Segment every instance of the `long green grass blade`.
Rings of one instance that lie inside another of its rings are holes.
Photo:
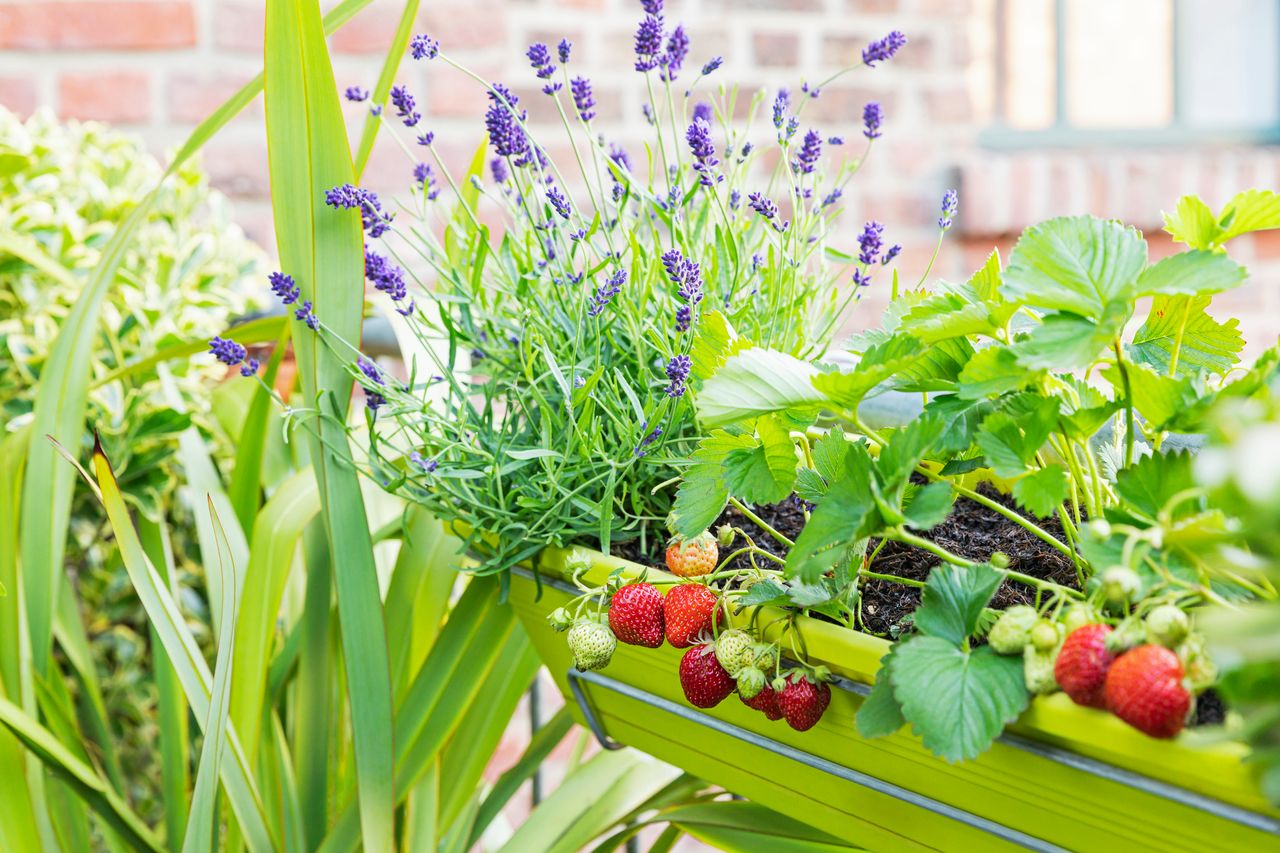
[[[235,566],[229,565],[230,547],[210,497],[207,508],[213,521],[219,545],[217,572],[223,576],[220,586],[223,594],[221,641],[218,646],[210,706],[204,729],[207,734],[201,751],[182,853],[211,853],[215,848],[215,808],[218,791],[217,776],[225,748],[237,620],[238,584]]]
[[[162,849],[149,828],[129,809],[127,805],[90,766],[78,758],[51,733],[9,700],[0,698],[0,722],[57,776],[61,779],[110,826],[139,849],[158,851]]]
[[[275,347],[264,371],[263,384],[254,387],[253,395],[237,443],[234,467],[228,490],[228,496],[242,529],[252,529],[253,519],[259,508],[262,485],[263,462],[275,403],[268,388],[273,387],[288,344],[290,329],[286,323],[277,337]]]
[[[115,535],[118,548],[134,589],[174,666],[196,719],[203,725],[209,718],[213,677],[208,666],[181,614],[174,598],[147,559],[139,541],[109,462],[99,446],[95,446],[92,466],[103,504]],[[221,762],[221,774],[225,790],[239,826],[251,851],[268,851],[276,848],[263,817],[261,801],[254,785],[249,762],[241,747],[233,725],[227,724],[227,760]]]
[[[307,576],[302,618],[298,628],[300,635],[297,683],[297,710],[294,721],[294,757],[298,787],[298,796],[308,850],[314,850],[326,834],[328,825],[328,792],[330,756],[330,735],[333,728],[332,673],[337,669],[332,650],[331,624],[332,566],[323,520],[315,519],[304,532],[304,560]]]
[[[266,22],[265,96],[268,151],[277,241],[283,269],[294,277],[319,319],[339,340],[359,340],[364,295],[363,246],[359,211],[332,211],[324,205],[325,190],[355,180],[338,95],[317,5],[309,0],[268,0]],[[384,620],[365,506],[343,425],[353,381],[347,369],[355,354],[339,355],[298,322],[293,332],[305,403],[323,412],[311,422],[310,446],[332,557],[347,680],[361,829],[366,850],[389,850],[394,844],[394,767],[391,684]]]
[[[386,622],[395,697],[400,702],[414,674],[418,671],[438,634],[458,575],[452,564],[460,543],[457,539],[445,533],[442,523],[420,507],[409,510],[405,531],[386,597]]]
[[[240,606],[234,661],[235,678],[231,690],[231,718],[247,755],[258,755],[260,728],[264,719],[262,711],[267,672],[280,606],[298,542],[303,530],[319,512],[319,498],[310,469],[297,473],[282,483],[262,509],[255,522]]]
[[[402,14],[371,97],[371,103],[385,106],[390,89],[394,82],[397,71],[403,59],[412,31],[419,7],[419,0],[406,0]],[[355,159],[355,171],[357,178],[362,175],[370,157],[382,119],[381,112],[375,115],[371,110],[366,117]]]

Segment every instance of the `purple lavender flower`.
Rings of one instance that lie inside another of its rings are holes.
[[[644,456],[646,452],[644,448],[646,448],[658,440],[663,433],[662,427],[656,426],[651,430],[645,432],[648,428],[648,422],[644,421],[641,425],[642,438],[634,451],[635,456],[640,457]]]
[[[872,101],[866,104],[863,111],[864,131],[864,136],[868,139],[873,139],[878,138],[882,135],[880,131],[881,124],[883,120],[883,111],[881,105],[877,102]]]
[[[259,369],[260,363],[256,358],[250,358],[240,367],[240,375],[247,378],[255,375]]]
[[[428,130],[428,132],[421,134],[417,137],[417,144],[424,147],[429,147],[433,144],[435,136],[434,132]]]
[[[701,75],[705,76],[709,75],[721,67],[723,63],[723,56],[716,56],[706,63],[701,70]]]
[[[665,55],[662,60],[663,70],[659,76],[664,80],[675,80],[688,54],[690,41],[682,25],[677,25],[668,38]]]
[[[865,265],[874,264],[882,247],[883,224],[877,221],[867,221],[858,239],[860,250],[859,261]]]
[[[704,102],[699,102],[694,107],[692,115],[694,121],[701,120],[705,122],[709,125],[713,123],[713,109],[710,103]]]
[[[437,57],[439,50],[439,42],[435,39],[425,34],[415,34],[410,41],[410,49],[411,55],[414,60],[430,60]]]
[[[844,139],[840,136],[833,135],[827,139],[827,144],[834,146],[840,146],[844,144]]]
[[[391,104],[397,109],[397,115],[403,122],[406,127],[414,127],[420,120],[422,115],[415,110],[416,104],[414,98],[404,85],[392,86],[390,93]]]
[[[609,159],[618,167],[629,173],[633,171],[631,162],[629,156],[623,148],[616,144],[611,144],[609,150]]]
[[[547,45],[539,42],[531,45],[528,49],[526,54],[530,61],[531,66],[535,69],[537,77],[544,80],[549,80],[558,68],[552,61],[551,55]],[[543,92],[549,95],[553,94],[561,88],[561,83],[555,82],[544,85]]]
[[[627,281],[627,274],[624,268],[617,268],[610,275],[603,284],[599,285],[596,291],[590,299],[588,307],[588,316],[595,317],[600,315],[615,296],[619,294],[622,286]]]
[[[318,331],[319,327],[319,321],[313,311],[313,307],[311,301],[303,301],[298,309],[295,310],[295,318],[304,323],[307,327],[313,331]]]
[[[881,260],[881,265],[887,265],[895,259],[902,250],[902,246],[899,244],[894,244],[885,252]]]
[[[772,118],[775,128],[781,130],[786,122],[786,113],[790,105],[790,95],[788,89],[782,88],[778,92],[773,103],[772,110]]]
[[[563,219],[568,220],[570,217],[571,209],[568,201],[556,186],[551,186],[546,191],[546,197],[555,212]]]
[[[424,473],[432,473],[438,468],[438,461],[434,458],[424,458],[417,450],[410,452],[410,462],[416,467]]]
[[[345,89],[344,96],[349,102],[362,102],[368,99],[370,95],[368,90],[359,86],[350,86]]]
[[[378,386],[385,386],[385,382],[379,369],[375,363],[362,356],[357,359],[357,367],[366,378]],[[387,402],[381,393],[365,388],[366,404],[369,409],[375,411]]]
[[[801,91],[806,94],[812,99],[817,99],[820,95],[820,89],[815,86],[811,87],[807,82],[802,82]]]
[[[490,169],[493,180],[497,184],[504,184],[509,175],[506,163],[501,157],[493,157],[490,162]]]
[[[408,317],[413,314],[416,306],[416,300],[410,299],[408,306],[395,306],[396,312],[402,316]]]
[[[291,305],[299,298],[300,292],[292,277],[281,272],[272,272],[268,278],[272,292],[280,299],[283,305]]]
[[[656,126],[656,118],[652,106],[648,103],[644,103],[642,106],[642,113],[647,123],[652,126]]]
[[[395,302],[400,302],[407,297],[407,287],[404,277],[404,271],[398,266],[392,263],[385,257],[365,247],[365,278],[374,285],[375,289],[386,294]]]
[[[824,209],[835,204],[841,199],[843,192],[839,187],[836,187],[823,198],[821,205]]]
[[[741,193],[737,188],[730,191],[729,202],[729,208],[736,211],[740,205],[741,201]]]
[[[573,78],[571,82],[571,91],[575,107],[581,120],[585,122],[591,121],[596,115],[594,111],[595,102],[590,80],[581,76]]]
[[[870,67],[880,62],[889,60],[907,43],[908,39],[902,32],[894,30],[884,37],[869,44],[862,52],[862,57],[864,64]]]
[[[329,189],[326,193],[326,204],[337,209],[360,209],[363,227],[371,238],[378,238],[389,229],[393,216],[384,212],[377,196],[374,192],[348,184]]]
[[[810,129],[805,135],[799,152],[793,166],[796,171],[802,174],[808,174],[812,173],[821,154],[822,137],[816,130]]]
[[[870,274],[859,270],[855,270],[852,275],[852,281],[855,286],[862,287],[868,287],[871,283],[871,279]]]
[[[658,66],[661,59],[663,32],[663,20],[660,14],[650,13],[639,23],[634,40],[636,59],[634,66],[636,71],[645,72],[649,71]]]
[[[752,210],[766,220],[772,222],[776,217],[778,213],[778,209],[775,203],[759,192],[753,192],[748,195],[748,203]]]
[[[566,39],[562,38],[558,45],[558,57],[561,64],[565,66],[569,61],[572,47],[572,43]]]
[[[239,364],[245,359],[246,349],[241,345],[231,340],[216,336],[209,341],[209,352],[220,362],[228,366],[234,366]]]
[[[939,228],[946,232],[953,224],[953,218],[958,210],[958,195],[955,189],[951,189],[944,194],[941,206],[941,216],[938,221]]]
[[[641,0],[642,9],[646,14],[658,16],[662,14],[664,4],[663,0]]]
[[[413,174],[414,180],[419,189],[427,189],[426,197],[428,201],[433,201],[438,197],[440,189],[435,178],[432,168],[429,164],[419,163],[414,167]]]
[[[703,299],[703,286],[699,264],[683,257],[679,249],[673,248],[662,255],[661,261],[672,283],[677,285],[677,295],[690,304],[696,304]]]
[[[515,112],[519,99],[502,84],[494,83],[489,96],[491,103],[486,112],[485,122],[491,144],[499,157],[519,157],[528,153],[529,147],[528,139],[520,123],[527,117],[527,112],[522,110]]]
[[[716,175],[715,168],[720,162],[715,155],[715,149],[711,139],[710,125],[705,121],[697,117],[687,129],[686,137],[692,155],[696,161],[693,166],[694,170],[700,174],[700,184],[705,187],[713,187],[716,182],[723,180],[723,176]]]
[[[690,357],[684,354],[678,354],[672,358],[666,367],[666,375],[670,383],[665,392],[668,397],[675,398],[683,396],[686,389],[686,383],[690,374],[692,363]]]

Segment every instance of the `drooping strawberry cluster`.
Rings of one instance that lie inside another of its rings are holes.
[[[785,719],[792,728],[804,732],[818,723],[830,702],[831,693],[825,668],[798,667],[783,673],[777,645],[760,641],[747,631],[727,626],[728,613],[719,594],[704,581],[715,569],[719,551],[715,537],[706,534],[688,542],[673,540],[666,552],[668,567],[678,578],[701,577],[702,582],[675,583],[665,594],[644,579],[616,586],[617,580],[599,590],[590,590],[577,601],[600,597],[610,588],[607,618],[584,616],[570,617],[567,608],[559,608],[547,618],[557,630],[567,630],[569,646],[578,670],[600,669],[607,665],[618,642],[655,649],[665,642],[675,649],[685,649],[678,668],[678,677],[687,702],[703,710],[717,706],[736,691],[744,705],[762,713],[770,720]]]

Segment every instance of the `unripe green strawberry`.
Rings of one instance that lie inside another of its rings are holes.
[[[743,658],[744,664],[749,664],[767,673],[772,673],[776,669],[778,661],[778,654],[777,647],[768,643],[757,642],[752,644]]]
[[[1062,641],[1062,636],[1058,624],[1045,620],[1041,620],[1032,629],[1030,639],[1031,646],[1037,651],[1043,653],[1049,653],[1056,649]]]
[[[1216,683],[1218,674],[1217,667],[1205,650],[1203,638],[1196,634],[1190,634],[1176,651],[1183,665],[1188,685],[1194,693],[1199,693]]]
[[[1171,738],[1182,730],[1192,702],[1191,694],[1183,686],[1184,671],[1176,654],[1162,646],[1147,643],[1127,652],[1116,660],[1107,673],[1105,692],[1107,707],[1118,717],[1130,725],[1155,738]]]
[[[990,646],[998,653],[1006,655],[1021,654],[1030,639],[1030,632],[1037,622],[1039,617],[1035,609],[1024,604],[1006,609],[989,631],[987,638]]]
[[[1108,602],[1118,605],[1125,604],[1139,592],[1141,582],[1136,572],[1127,566],[1115,565],[1103,571],[1100,578],[1104,594]]]
[[[551,627],[557,632],[562,632],[567,630],[573,625],[573,620],[567,609],[560,607],[554,610],[547,616],[547,620]]]
[[[1098,615],[1089,606],[1082,604],[1073,604],[1067,608],[1061,620],[1065,634],[1070,634],[1078,628],[1098,621]]]
[[[736,629],[731,629],[720,634],[715,643],[715,652],[717,659],[727,672],[734,675],[743,667],[745,654],[752,644],[752,637],[744,631]]]
[[[1055,677],[1054,672],[1057,655],[1057,650],[1041,651],[1032,645],[1028,645],[1024,652],[1024,680],[1027,690],[1034,695],[1045,695],[1056,691],[1059,687]]]
[[[716,537],[719,548],[727,548],[732,544],[735,534],[731,525],[723,524],[716,530]]]
[[[1166,604],[1153,609],[1146,618],[1146,637],[1151,642],[1172,649],[1177,648],[1187,637],[1189,630],[1189,621],[1186,614],[1176,606]]]
[[[699,577],[710,573],[715,569],[718,559],[718,547],[716,538],[709,532],[705,531],[692,539],[684,540],[675,536],[669,541],[665,556],[667,567],[672,574],[682,578]]]
[[[567,640],[576,668],[580,671],[599,670],[608,665],[616,647],[616,638],[609,628],[598,622],[580,618],[568,631]]]
[[[745,666],[737,671],[736,681],[739,694],[744,700],[751,699],[758,695],[766,686],[766,676],[762,671],[753,666]]]

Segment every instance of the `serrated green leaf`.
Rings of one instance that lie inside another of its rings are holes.
[[[1280,228],[1280,195],[1271,190],[1250,189],[1237,194],[1225,207],[1223,213],[1219,219],[1219,224],[1223,231],[1216,241],[1220,244],[1242,234],[1256,231]]]
[[[796,495],[804,501],[817,502],[827,492],[827,482],[816,470],[808,468],[801,468],[796,473],[796,481],[794,487]]]
[[[894,380],[893,387],[904,392],[947,392],[955,390],[960,374],[974,353],[973,345],[965,338],[953,338],[931,344],[919,357],[903,367]]]
[[[1223,253],[1198,250],[1192,250],[1167,257],[1147,268],[1139,278],[1137,289],[1140,295],[1171,294],[1210,294],[1234,288],[1242,283],[1247,276],[1246,270]]]
[[[972,443],[973,437],[983,418],[991,412],[991,404],[986,401],[977,401],[963,398],[957,394],[935,395],[924,408],[924,413],[939,417],[943,423],[942,437],[935,444],[935,451],[944,455],[958,452],[968,449]]]
[[[756,422],[756,437],[748,437],[751,445],[733,448],[726,453],[723,464],[723,476],[730,493],[750,503],[771,504],[782,500],[790,494],[795,481],[797,464],[796,451],[788,431],[774,417],[764,417]]]
[[[980,300],[993,303],[1003,301],[1001,294],[1002,273],[999,249],[993,249],[979,269],[970,278],[967,283]]]
[[[1136,283],[1146,264],[1147,247],[1139,232],[1120,223],[1091,216],[1072,216],[1052,219],[1024,231],[1014,248],[1004,275],[1004,293],[1009,299],[1050,311],[1064,311],[1094,320],[1102,319],[1109,304],[1116,302],[1127,303],[1136,295]]]
[[[935,567],[930,573],[924,591],[921,604],[914,613],[916,628],[922,633],[958,646],[975,631],[983,609],[999,587],[1003,579],[1002,574],[986,564],[963,567],[946,564]]]
[[[892,679],[893,675],[892,665],[895,651],[901,644],[893,644],[881,660],[872,689],[855,716],[855,724],[858,732],[862,737],[871,738],[887,736],[895,733],[906,724],[901,707],[894,695]]]
[[[745,338],[738,336],[722,313],[713,311],[701,315],[689,355],[692,363],[691,374],[695,382],[695,389],[717,372],[727,359],[734,354],[751,346],[750,341]]]
[[[928,530],[945,520],[949,513],[954,502],[955,494],[949,483],[940,481],[917,489],[909,489],[903,509],[907,525],[920,530]]]
[[[790,410],[810,409],[816,412],[826,397],[815,387],[813,380],[818,373],[817,369],[808,363],[780,352],[756,347],[733,354],[714,375],[707,379],[696,399],[699,417],[707,426],[722,426],[754,419],[763,415]]]
[[[813,460],[816,471],[823,479],[829,482],[836,478],[843,469],[847,448],[849,443],[845,436],[843,428],[837,425],[818,439],[814,444],[812,450]]]
[[[999,476],[1016,477],[1026,470],[1046,441],[1055,421],[1057,401],[1050,398],[1036,398],[1036,405],[993,413],[983,420],[981,428],[975,437],[975,443],[982,452],[987,463]]]
[[[948,339],[973,335],[990,334],[997,327],[992,321],[989,307],[974,294],[969,298],[959,292],[952,291],[936,294],[928,300],[916,306],[902,318],[901,327],[923,342],[929,344]]]
[[[1198,196],[1188,195],[1180,198],[1173,213],[1164,213],[1165,231],[1171,235],[1175,241],[1183,243],[1193,249],[1210,249],[1217,243],[1222,233],[1210,208]]]
[[[1205,370],[1222,376],[1237,364],[1245,343],[1234,317],[1220,324],[1206,312],[1212,298],[1208,294],[1200,295],[1157,296],[1153,300],[1150,313],[1127,349],[1133,358],[1152,367],[1159,373],[1167,375],[1173,362],[1173,355],[1177,351],[1178,359],[1175,370],[1178,375],[1189,375]]]
[[[922,415],[893,434],[881,451],[876,466],[876,478],[886,490],[892,490],[904,483],[941,435],[944,425],[942,419],[934,415]]]
[[[878,385],[904,369],[921,357],[925,349],[921,342],[907,335],[897,335],[866,350],[854,371],[820,373],[811,377],[811,384],[838,405],[848,409],[856,409],[866,395]]]
[[[786,587],[775,581],[766,579],[755,582],[744,594],[733,599],[734,604],[738,607],[761,606],[776,606],[785,604],[791,601]]]
[[[833,480],[785,559],[787,575],[808,583],[816,582],[826,571],[830,570],[853,542],[867,533],[864,527],[872,514],[872,462],[865,446],[860,443],[850,443],[846,449],[845,460],[841,474]]]
[[[956,392],[959,397],[968,400],[977,400],[987,397],[992,397],[1021,388],[1033,379],[1035,374],[1019,364],[1013,351],[1003,346],[990,346],[975,353],[959,374]]]
[[[1190,376],[1174,377],[1160,375],[1144,364],[1127,364],[1126,369],[1133,406],[1149,424],[1151,428],[1158,430],[1177,417],[1200,396],[1199,391]],[[1101,376],[1110,382],[1118,391],[1118,397],[1122,397],[1126,379],[1119,367],[1113,364],[1101,372]]]
[[[1025,708],[1029,698],[1023,680],[1023,665],[1020,657],[998,655],[988,645],[968,653],[938,637],[918,636],[901,643],[895,653],[893,683],[895,697],[901,705],[903,714],[927,748],[949,761],[972,759],[986,750],[1007,724],[1013,722]]]
[[[1158,453],[1143,457],[1130,466],[1120,470],[1117,474],[1115,490],[1123,505],[1154,520],[1172,497],[1195,486],[1190,452],[1185,451],[1173,453]],[[1197,505],[1191,501],[1186,501],[1181,507],[1182,512],[1188,512]]]
[[[1072,313],[1061,312],[1047,315],[1039,326],[1034,327],[1026,338],[1019,340],[1012,348],[1018,363],[1025,368],[1067,371],[1084,368],[1096,360],[1122,330],[1131,313],[1132,303],[1113,302],[1102,310],[1102,318],[1097,320]]]
[[[1039,517],[1048,517],[1061,507],[1068,494],[1068,483],[1065,470],[1060,464],[1054,463],[1016,480],[1012,492],[1015,499],[1023,507]]]
[[[702,440],[692,456],[693,464],[684,473],[670,515],[670,520],[676,533],[686,538],[692,538],[708,528],[719,516],[727,503],[729,495],[722,468],[725,457],[732,450],[745,447],[744,437],[719,428]]]

